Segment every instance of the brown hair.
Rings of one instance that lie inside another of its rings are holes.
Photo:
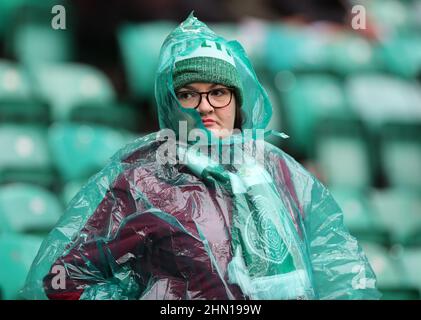
[[[234,127],[232,128],[242,130],[242,123],[243,119],[241,110],[241,106],[238,102],[238,93],[236,89],[234,93],[235,95],[236,100],[235,107],[235,114]]]

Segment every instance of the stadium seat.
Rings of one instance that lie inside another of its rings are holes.
[[[387,0],[374,0],[376,1],[362,2],[366,8],[367,13],[369,13],[372,20],[372,23],[377,25],[381,28],[386,28],[391,32],[399,34],[403,31],[407,30],[410,25],[410,6],[408,5],[409,1]]]
[[[329,72],[339,75],[376,70],[381,67],[380,56],[367,39],[350,32],[332,32],[327,29],[320,29],[308,27],[303,27],[280,25],[269,27],[267,36],[266,51],[266,59],[268,68],[275,73],[286,70],[298,72]]]
[[[379,287],[399,287],[403,281],[402,276],[402,272],[398,270],[398,266],[394,264],[392,259],[390,257],[386,248],[380,245],[361,241],[360,244],[370,263],[377,277]]]
[[[52,158],[64,182],[68,182],[73,180],[86,179],[95,173],[102,169],[112,155],[127,143],[135,138],[134,135],[124,131],[117,130],[107,127],[95,125],[89,125],[66,123],[55,123],[49,130],[49,142],[52,154]]]
[[[329,42],[329,38],[326,34],[318,32],[308,28],[296,27],[285,25],[270,25],[267,30],[267,40],[264,46],[264,55],[267,68],[274,74],[276,74],[281,71],[301,71],[305,72],[312,71],[326,71],[328,68],[328,58],[326,48]]]
[[[11,234],[0,234],[0,290],[2,293],[2,298],[5,300],[12,300],[20,298],[19,292],[22,288],[24,284],[31,265],[42,243],[42,238],[34,236]]]
[[[357,74],[370,71],[379,70],[382,66],[381,56],[377,52],[368,39],[358,36],[354,33],[342,33],[344,34],[332,35],[331,41],[326,49],[329,63],[328,64],[328,70],[330,70],[336,74],[341,75]]]
[[[421,189],[421,120],[417,123],[388,123],[381,127],[380,152],[380,156],[383,173],[391,187],[407,189]]]
[[[414,284],[407,281],[405,270],[396,260],[392,258],[387,249],[377,244],[366,242],[360,242],[361,245],[377,277],[377,286],[383,295],[381,299],[386,300],[411,300],[420,298],[419,292]]]
[[[45,12],[48,14],[51,12],[51,9],[54,5],[63,3],[63,0],[47,0],[43,1],[31,0],[2,0],[0,3],[0,38],[4,36],[10,32],[17,21],[21,20],[22,16],[26,16],[36,14],[40,12],[40,11]]]
[[[52,5],[48,11],[49,15],[39,22],[26,22],[18,24],[13,33],[11,46],[13,55],[16,59],[26,67],[30,68],[39,64],[65,62],[70,61],[74,55],[74,51],[71,32],[66,24],[66,30],[54,30],[51,26],[51,21],[52,17],[51,12]]]
[[[401,260],[409,282],[417,286],[421,292],[421,279],[420,275],[421,265],[421,247],[415,247],[413,248],[407,248],[403,251]]]
[[[326,118],[318,123],[315,135],[316,139],[315,145],[315,149],[316,160],[320,168],[323,179],[330,187],[365,190],[372,184],[372,168],[371,159],[368,147],[367,134],[362,124],[357,120],[350,118],[341,119],[339,118]]]
[[[31,75],[33,79],[36,94],[50,104],[52,119],[58,121],[69,120],[70,113],[75,108],[83,106],[93,108],[99,113],[111,106],[115,101],[115,94],[114,89],[108,78],[101,72],[93,67],[86,65],[74,63],[64,63],[62,64],[51,64],[39,65],[31,69]]]
[[[74,180],[64,184],[63,187],[61,194],[61,200],[63,204],[67,207],[70,202],[80,189],[87,183],[87,179],[83,180]]]
[[[421,91],[420,85],[415,82],[408,81],[384,74],[361,74],[350,76],[345,83],[345,93],[351,108],[360,116],[370,129],[377,133],[381,125],[389,121],[398,122],[409,122],[421,120]]]
[[[373,210],[370,204],[367,194],[368,192],[364,190],[336,188],[330,188],[330,190],[336,200],[343,211],[344,217],[344,222],[351,234],[355,236],[358,240],[385,245],[388,245],[390,241],[388,231],[374,218],[376,218],[372,211]]]
[[[58,220],[62,213],[62,208],[60,202],[52,192],[39,186],[27,184],[15,183],[0,187],[0,233],[8,232],[17,233],[25,233],[45,235],[51,230]]]
[[[2,150],[0,154],[0,183],[15,182],[28,182],[38,184],[49,187],[53,185],[55,176],[52,170],[49,151],[47,142],[46,129],[37,125],[30,125],[2,124],[0,127],[0,149]]]
[[[118,39],[125,69],[128,79],[129,88],[133,97],[146,101],[154,103],[154,82],[156,70],[158,66],[159,55],[161,46],[167,36],[173,29],[176,25],[172,22],[161,21],[141,24],[129,24],[122,27],[118,32]]]
[[[0,122],[14,122],[23,123],[21,122],[43,123],[47,124],[49,121],[49,110],[47,105],[33,96],[30,84],[30,81],[26,72],[18,65],[5,60],[0,60]]]
[[[26,74],[20,66],[10,61],[4,60],[0,60],[0,100],[15,100],[21,98],[31,98],[31,87],[30,82]]]
[[[410,18],[409,20],[411,25],[411,29],[414,30],[421,31],[421,18],[420,20],[421,14],[421,1],[417,0],[416,0],[411,3],[409,11],[410,13]]]
[[[71,110],[69,114],[69,120],[73,122],[89,124],[95,124],[112,127],[118,129],[125,129],[131,131],[140,131],[145,124],[146,118],[142,116],[140,112],[131,105],[120,103],[113,103],[108,106],[103,106],[104,110],[98,113],[98,108],[89,105],[76,107]]]
[[[420,33],[410,32],[408,33],[396,35],[384,42],[383,46],[381,48],[381,52],[383,57],[385,68],[389,71],[399,76],[410,78],[416,77],[421,74],[421,37]]]
[[[288,133],[291,137],[291,144],[294,150],[307,155],[311,153],[314,142],[316,125],[318,121],[326,116],[342,115],[348,112],[342,89],[338,80],[334,77],[325,74],[309,75],[303,75],[297,76],[291,73],[287,73],[289,79],[285,79],[285,72],[278,74],[274,79],[275,85],[278,89],[285,109],[286,123]],[[289,87],[284,87],[286,83],[290,83]]]
[[[392,243],[398,243],[404,245],[421,245],[421,193],[407,189],[391,189],[389,190],[378,190],[372,192],[370,201],[373,207],[376,218],[390,233]]]

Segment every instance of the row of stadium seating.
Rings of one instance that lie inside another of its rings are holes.
[[[369,186],[377,172],[372,172],[378,163],[391,186],[420,187],[421,181],[420,161],[421,157],[420,135],[421,111],[421,90],[418,84],[378,75],[359,75],[350,78],[345,86],[332,76],[320,74],[294,76],[290,73],[294,83],[289,91],[285,89],[285,73],[280,80],[275,77],[274,86],[267,86],[273,101],[279,100],[270,128],[285,131],[292,137],[289,147],[293,153],[303,154],[307,157],[317,159],[329,180],[341,176],[343,161],[337,161],[336,153],[341,149],[347,152],[338,152],[349,165],[347,171],[342,173],[344,181],[328,181],[329,185],[345,184],[360,187]],[[142,117],[132,108],[119,105],[108,79],[96,69],[82,65],[66,64],[44,65],[37,69],[31,82],[17,66],[7,62],[0,62],[0,118],[3,123],[28,123],[49,125],[52,121],[65,121],[93,123],[134,131],[142,124]],[[5,139],[13,137],[5,133],[20,129],[4,128]],[[372,149],[380,143],[379,151]],[[276,82],[283,83],[276,88]],[[343,91],[348,91],[347,99]]]
[[[129,131],[93,124],[58,122],[48,127],[34,124],[4,123],[0,125],[0,146],[2,150],[0,157],[0,182],[24,181],[37,182],[50,188],[57,174],[65,182],[85,178],[104,164],[106,159],[127,142],[139,135]],[[345,123],[324,121],[316,136],[314,145],[316,162],[320,168],[321,177],[329,186],[358,189],[365,189],[373,186],[374,175],[373,162],[379,167],[389,186],[399,188],[413,189],[421,188],[421,130],[419,126],[410,127],[409,125],[387,126],[380,142],[378,157],[373,157],[377,154],[369,149],[369,145],[355,124],[346,119]]]
[[[268,127],[285,132],[292,137],[283,145],[291,154],[315,162],[320,179],[326,183],[343,210],[346,225],[360,241],[378,277],[378,284],[386,299],[421,299],[421,135],[421,90],[419,82],[421,71],[421,0],[375,0],[370,2],[362,1],[374,23],[388,33],[378,42],[371,42],[353,32],[333,32],[321,26],[294,26],[251,19],[238,24],[226,23],[210,24],[214,30],[230,39],[238,39],[245,47],[274,105],[274,115]],[[88,179],[105,165],[112,154],[128,142],[144,134],[143,125],[150,120],[129,103],[121,101],[108,78],[92,66],[76,63],[74,36],[71,22],[66,30],[51,29],[51,6],[65,2],[71,20],[71,3],[62,1],[2,0],[0,4],[0,41],[7,56],[16,61],[0,60],[0,199],[0,299],[17,299],[30,266],[45,236],[61,217],[70,200]],[[128,83],[128,101],[145,101],[154,106],[154,77],[162,41],[177,23],[169,21],[122,25],[116,35]]]
[[[130,141],[134,140],[137,136],[131,132],[98,125],[57,122],[48,128],[31,124],[0,124],[0,146],[2,150],[0,157],[0,183],[8,183],[16,181],[35,183],[53,189],[58,186],[54,182],[63,183],[86,179],[105,165],[108,159],[120,148]]]
[[[0,60],[0,120],[6,122],[27,122],[48,124],[55,121],[65,121],[92,122],[109,126],[134,130],[140,128],[142,119],[136,110],[128,104],[117,101],[115,91],[107,77],[100,71],[88,65],[73,63],[49,63],[30,68],[4,60]]]

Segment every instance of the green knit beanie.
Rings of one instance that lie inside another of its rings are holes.
[[[173,73],[173,84],[175,91],[186,85],[194,82],[217,83],[225,86],[234,88],[238,105],[241,106],[243,101],[242,87],[238,72],[235,65],[234,59],[228,49],[223,44],[209,40],[204,40],[200,46],[188,55],[176,58],[175,69]]]

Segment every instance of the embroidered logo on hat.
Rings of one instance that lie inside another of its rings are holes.
[[[175,62],[176,62],[192,58],[201,57],[210,57],[219,59],[225,61],[229,63],[235,67],[235,62],[233,57],[228,48],[224,44],[217,42],[209,40],[204,40],[196,49],[187,55],[180,55],[176,57]]]

